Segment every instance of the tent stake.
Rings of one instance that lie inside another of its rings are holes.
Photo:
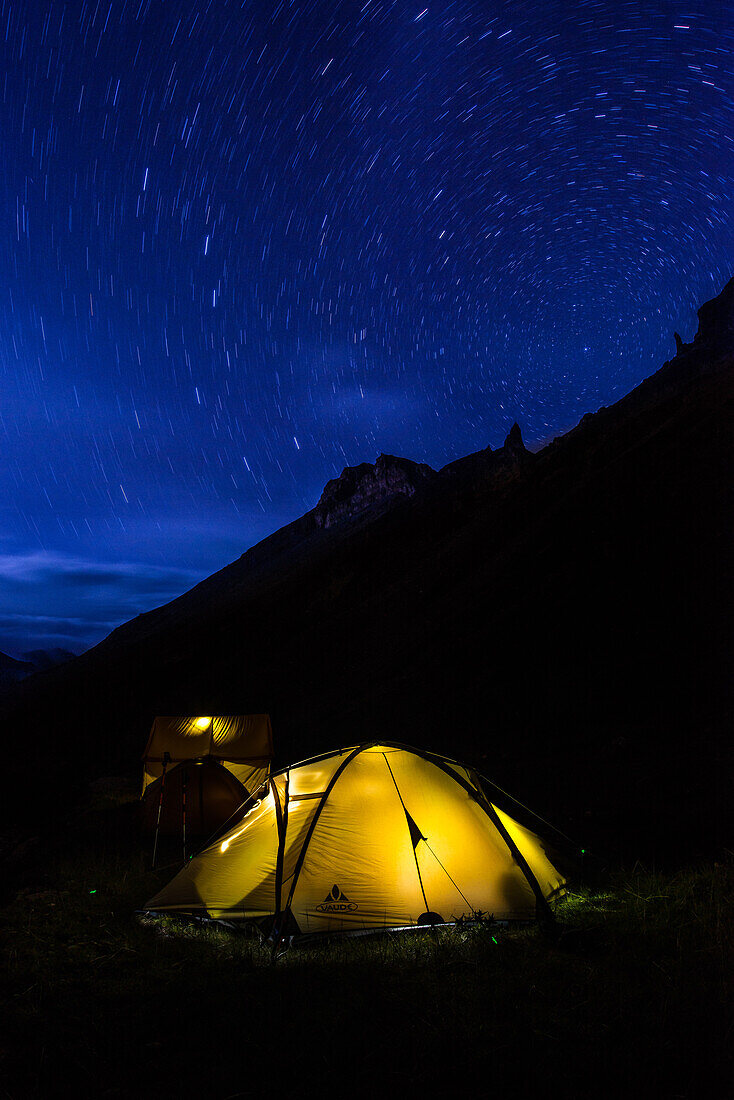
[[[163,768],[161,780],[161,786],[159,798],[153,851],[152,864],[152,869],[155,869],[156,863],[158,841],[160,824],[165,784],[166,770],[170,757],[168,752],[164,752],[163,763]]]

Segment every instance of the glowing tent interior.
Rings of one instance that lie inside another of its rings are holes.
[[[208,835],[220,827],[244,802],[267,781],[273,752],[271,723],[268,714],[261,715],[156,717],[145,749],[142,799],[144,825],[151,830],[158,828],[163,835],[180,834],[183,828],[193,835]]]
[[[451,759],[393,743],[369,743],[308,760],[271,776],[265,793],[233,828],[187,863],[172,881],[147,903],[146,910],[253,922],[274,936],[426,925],[484,914],[499,919],[528,919],[549,914],[549,900],[564,893],[564,879],[545,852],[544,841],[489,801],[477,772]]]

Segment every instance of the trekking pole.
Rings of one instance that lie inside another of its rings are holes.
[[[182,830],[183,852],[183,861],[186,862],[186,800],[187,778],[187,773],[184,769],[182,780]]]
[[[154,843],[152,862],[152,869],[155,869],[156,862],[158,841],[160,824],[165,784],[166,770],[170,757],[168,752],[164,752],[163,763],[163,768],[161,780],[161,785],[157,815]]]

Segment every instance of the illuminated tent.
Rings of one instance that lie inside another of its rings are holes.
[[[187,833],[206,835],[220,827],[243,803],[268,780],[272,755],[272,734],[269,715],[176,717],[155,717],[145,752],[142,800],[144,825],[153,831],[159,823],[159,831],[166,835],[180,834],[184,826]]]
[[[477,772],[448,758],[393,743],[369,743],[315,758],[272,775],[266,791],[234,828],[197,855],[146,905],[147,910],[254,922],[274,936],[399,927],[450,922],[481,913],[499,919],[525,919],[550,915],[549,900],[563,893],[564,878],[552,864],[540,838],[489,800]]]

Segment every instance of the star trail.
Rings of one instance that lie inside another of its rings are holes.
[[[730,3],[528,2],[392,2],[88,0],[25,5],[0,0],[2,154],[0,224],[0,508],[0,649],[13,653],[54,644],[81,650],[127,618],[175,596],[314,504],[325,482],[348,464],[374,460],[382,450],[440,465],[501,439],[515,419],[535,447],[622,395],[674,354],[673,330],[693,338],[696,308],[734,273],[734,8]]]

